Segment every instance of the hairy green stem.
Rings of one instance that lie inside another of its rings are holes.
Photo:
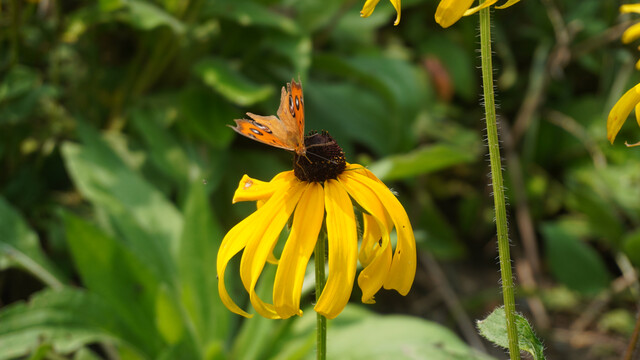
[[[515,321],[515,311],[514,288],[513,284],[506,214],[506,208],[497,127],[494,94],[492,61],[490,15],[490,8],[481,9],[479,16],[480,21],[481,61],[487,134],[490,161],[492,185],[494,200],[499,257],[501,272],[502,285],[510,359],[514,360],[520,360],[520,353],[518,343],[518,336]]]
[[[324,288],[325,282],[325,236],[320,235],[316,244],[314,260],[315,258],[316,299],[316,303],[317,303]],[[326,360],[326,328],[327,318],[317,312],[317,327],[316,331],[317,351],[317,360]]]

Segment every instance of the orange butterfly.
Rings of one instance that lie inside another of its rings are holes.
[[[301,84],[296,82],[292,79],[291,83],[287,83],[287,88],[282,87],[280,105],[277,111],[277,117],[273,115],[269,116],[262,116],[251,113],[246,114],[252,119],[235,119],[236,127],[228,125],[238,133],[257,141],[276,147],[295,152],[299,156],[306,156],[306,148],[304,144],[304,128],[305,126],[303,93]]]

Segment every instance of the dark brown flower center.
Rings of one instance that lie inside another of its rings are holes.
[[[312,182],[323,182],[329,179],[334,179],[346,169],[346,163],[343,151],[333,138],[325,130],[321,133],[313,133],[305,137],[306,156],[294,155],[294,173],[297,178],[303,181]]]

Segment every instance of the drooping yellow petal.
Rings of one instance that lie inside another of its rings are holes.
[[[372,227],[377,227],[377,233],[381,235],[371,245],[370,240],[364,237],[374,235],[375,230],[369,230],[370,234],[364,234],[361,247],[368,247],[373,250],[370,262],[364,266],[358,277],[358,284],[362,291],[362,303],[373,303],[373,297],[379,291],[388,275],[392,260],[390,241],[389,237],[390,229],[390,225],[386,223],[386,211],[376,194],[368,187],[348,176],[340,175],[339,180],[351,197],[370,215],[365,214],[362,216],[366,219],[370,217],[374,219],[375,223],[372,223],[367,220],[367,226]]]
[[[360,13],[362,17],[366,17],[370,16],[373,12],[376,6],[380,0],[367,0],[364,5]],[[394,25],[398,25],[400,21],[401,13],[401,0],[390,0],[396,11],[397,15]]]
[[[442,0],[439,4],[436,11],[435,16],[435,21],[444,28],[447,28],[457,22],[470,7],[473,3],[473,0]]]
[[[627,44],[632,42],[640,38],[640,23],[638,23],[633,25],[626,29],[622,35],[621,40],[624,44]]]
[[[373,191],[389,214],[396,228],[398,238],[389,273],[384,283],[384,289],[396,289],[401,295],[406,295],[410,289],[414,279],[417,260],[415,239],[412,228],[405,210],[397,199],[390,191],[387,187],[365,176],[354,172],[352,173],[343,173],[347,176],[369,188]]]
[[[314,308],[319,313],[330,319],[335,318],[345,307],[349,299],[352,290],[357,264],[357,233],[353,206],[348,194],[336,180],[331,179],[324,182],[326,217],[326,224],[328,239],[328,262],[329,272],[326,284],[318,301]]]
[[[324,215],[324,191],[320,183],[309,183],[306,188],[295,210],[291,231],[285,244],[275,278],[273,296],[273,300],[276,312],[284,319],[296,315],[302,315],[300,308],[300,299],[306,268],[318,238]]]
[[[636,13],[640,13],[640,4],[624,4],[626,5],[621,5],[619,11],[622,13],[628,13],[632,12]]]
[[[237,306],[230,297],[225,286],[225,270],[228,263],[233,257],[245,247],[249,237],[252,232],[252,225],[259,214],[255,212],[249,216],[232,228],[224,237],[217,255],[217,265],[218,287],[220,297],[224,305],[231,311],[235,313],[249,318],[253,316]]]
[[[607,121],[607,137],[612,145],[617,134],[628,117],[631,111],[640,101],[640,84],[638,84],[624,94],[616,103],[610,112]]]
[[[376,6],[379,2],[381,0],[366,0],[366,1],[360,13],[361,17],[369,17],[373,12]]]
[[[286,191],[277,191],[259,211],[266,215],[257,219],[253,227],[253,235],[249,238],[241,259],[240,270],[241,279],[250,296],[250,300],[255,310],[264,317],[274,319],[280,318],[272,304],[266,303],[260,299],[255,290],[256,285],[269,255],[273,250],[277,242],[280,233],[288,220],[298,201],[306,184],[296,179],[288,183]]]
[[[463,15],[463,16],[467,16],[472,15],[479,11],[496,3],[499,0],[486,0],[485,2],[473,8],[467,10]]]
[[[495,6],[496,9],[503,9],[511,6],[519,2],[521,0],[508,0],[507,2],[502,5],[498,6]]]
[[[397,15],[396,19],[394,23],[394,26],[396,26],[400,23],[401,13],[401,0],[390,0],[395,9],[397,13]]]
[[[293,171],[285,171],[287,172],[282,172],[277,175],[269,182],[265,182],[251,178],[245,174],[240,181],[233,198],[232,203],[235,203],[243,201],[263,201],[269,198],[281,185],[283,181],[290,181],[294,176]]]
[[[378,243],[382,237],[382,233],[374,217],[367,214],[363,214],[363,224],[364,232],[363,230],[362,240],[358,255],[358,259],[362,266],[365,267],[369,265],[375,256],[375,249],[380,246]]]

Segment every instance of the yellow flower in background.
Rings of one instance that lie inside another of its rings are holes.
[[[640,22],[631,26],[627,29],[624,32],[621,39],[623,43],[628,44],[640,38]],[[621,13],[640,13],[640,4],[629,4],[623,5],[619,9]],[[636,62],[636,69],[640,70],[640,60]]]
[[[366,0],[366,1],[360,13],[362,17],[369,17],[373,12],[376,6],[380,0]],[[397,15],[394,25],[395,26],[399,25],[401,14],[401,0],[390,0],[396,11]]]
[[[481,4],[475,7],[471,8],[475,0],[441,0],[436,11],[435,16],[435,21],[444,28],[446,28],[454,24],[463,16],[468,16],[474,14],[480,10],[496,3],[499,0],[486,0]],[[519,2],[521,0],[508,0],[503,5],[494,7],[498,9],[503,9],[511,6]]]
[[[252,316],[237,305],[228,294],[224,282],[226,266],[235,255],[244,249],[240,263],[240,277],[254,309],[262,316],[273,319],[282,319],[301,314],[300,305],[301,291],[308,262],[313,252],[324,221],[328,240],[328,279],[314,310],[328,318],[335,318],[345,307],[350,297],[358,260],[363,268],[358,277],[358,284],[362,292],[362,303],[374,303],[373,297],[381,288],[394,289],[403,295],[408,294],[414,279],[417,259],[414,234],[405,210],[388,188],[368,170],[359,165],[345,163],[341,154],[342,162],[328,160],[321,166],[318,160],[311,166],[299,165],[307,158],[296,157],[295,170],[282,172],[266,183],[245,175],[240,182],[232,201],[257,201],[258,209],[230,230],[223,239],[217,258],[218,289],[222,301],[230,311],[246,317]],[[266,262],[277,265],[273,291],[273,304],[263,301],[258,295],[255,288]],[[279,260],[272,254],[280,234],[293,213],[293,219],[290,231]],[[354,203],[363,209],[363,233],[359,250]],[[395,226],[397,241],[393,252],[389,234]],[[339,148],[334,140],[325,140],[324,144]],[[336,159],[330,152],[321,156],[326,159]]]

